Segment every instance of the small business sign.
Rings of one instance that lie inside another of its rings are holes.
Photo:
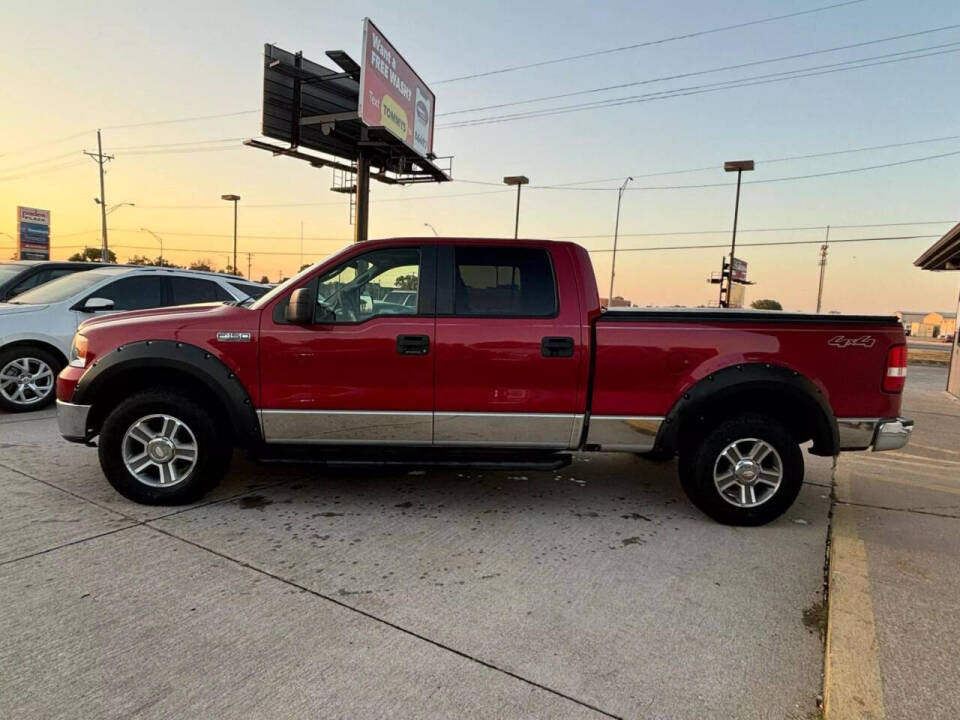
[[[435,106],[435,96],[424,82],[368,18],[364,18],[358,116],[367,127],[383,127],[422,157],[432,152]]]
[[[19,252],[19,260],[50,260],[50,211],[41,209],[18,206],[17,213]]]
[[[730,269],[731,279],[735,282],[740,282],[742,283],[747,281],[747,273],[748,263],[738,258],[733,258]]]

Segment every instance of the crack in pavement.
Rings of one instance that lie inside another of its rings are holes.
[[[622,716],[609,712],[590,703],[484,660],[371,613],[350,605],[333,597],[307,587],[296,582],[151,524],[178,514],[238,499],[265,487],[270,487],[297,480],[283,480],[267,485],[248,489],[239,494],[182,509],[154,518],[142,520],[108,507],[1,462],[1,467],[27,478],[41,483],[83,501],[132,521],[129,525],[43,550],[22,557],[0,562],[0,567],[68,547],[85,543],[98,538],[139,527],[143,527],[165,536],[209,553],[222,559],[309,594],[438,648],[561,698],[614,720],[623,720]]]
[[[904,512],[960,520],[960,517],[953,515],[915,508],[903,508],[870,504],[841,500],[836,500],[835,504],[857,507],[885,510],[889,511]]]

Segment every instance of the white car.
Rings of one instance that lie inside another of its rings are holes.
[[[268,288],[232,275],[164,268],[105,265],[103,267],[62,277],[22,293],[8,303],[0,303],[0,408],[16,412],[36,410],[54,401],[56,376],[68,361],[72,339],[79,325],[86,320],[106,313],[159,308],[168,306],[220,301],[241,302],[262,295]]]

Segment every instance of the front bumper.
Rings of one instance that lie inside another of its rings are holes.
[[[82,443],[88,439],[87,427],[87,420],[91,407],[90,405],[80,405],[62,401],[58,399],[56,403],[58,427],[61,435],[69,441]]]
[[[904,447],[910,439],[914,425],[914,421],[903,417],[893,418],[870,419],[866,418],[850,418],[838,419],[838,424],[840,447],[842,451],[871,449],[875,451],[893,450]]]

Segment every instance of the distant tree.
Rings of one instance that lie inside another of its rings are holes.
[[[159,257],[152,259],[143,255],[136,255],[128,258],[127,263],[131,265],[177,268],[182,267]]]
[[[267,275],[263,275],[260,279],[259,282],[262,284],[269,284],[269,279]]]
[[[102,254],[101,248],[86,247],[82,252],[75,253],[68,258],[69,261],[90,262],[100,262]],[[109,263],[116,263],[116,255],[113,251],[108,249],[107,259]]]
[[[298,272],[302,271],[307,268],[311,266],[310,262],[305,264],[301,265],[298,271]]]
[[[189,266],[189,269],[193,270],[204,271],[214,271],[208,259],[192,261]]]
[[[751,307],[754,309],[765,310],[783,310],[782,306],[778,301],[771,299],[758,299],[751,303]]]
[[[418,290],[418,276],[413,274],[396,277],[395,284],[396,288],[403,290]]]
[[[217,270],[217,273],[238,275],[238,276],[242,277],[244,276],[242,272],[236,269],[232,266],[228,264],[225,268],[221,270]]]

